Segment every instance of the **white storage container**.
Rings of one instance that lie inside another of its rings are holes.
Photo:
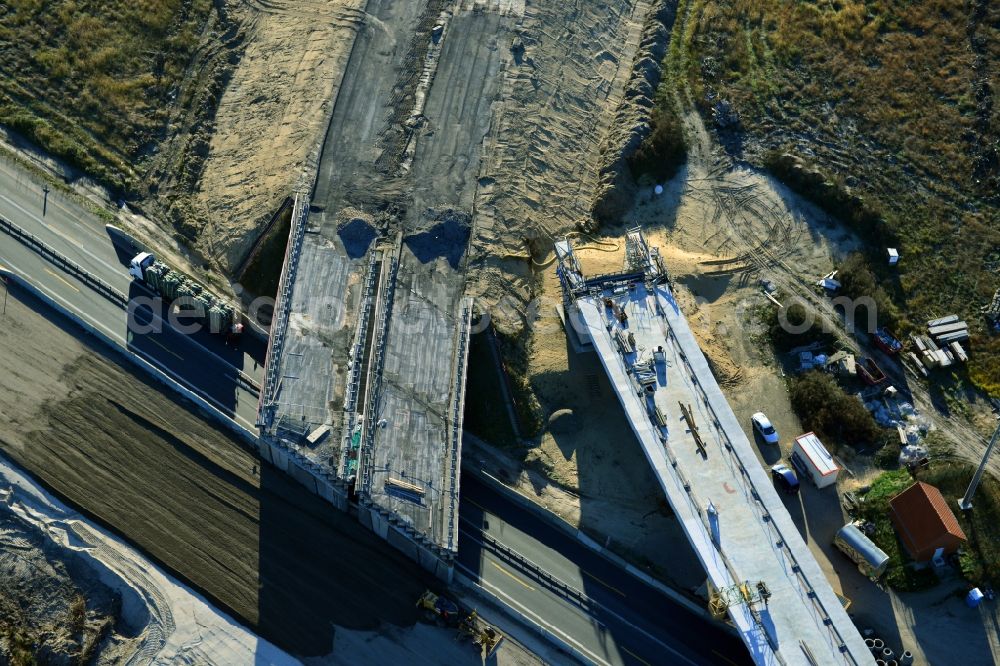
[[[816,487],[821,488],[834,484],[841,469],[816,435],[812,432],[796,437],[791,454],[791,462],[802,474],[812,480]]]

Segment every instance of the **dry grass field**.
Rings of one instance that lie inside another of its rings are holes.
[[[956,312],[976,323],[969,377],[978,387],[1000,394],[1000,339],[987,333],[978,312],[1000,285],[1000,118],[993,91],[1000,68],[1000,4],[977,1],[938,0],[916,3],[893,0],[797,2],[778,0],[682,0],[668,62],[674,83],[690,91],[690,100],[710,122],[722,100],[739,114],[739,124],[716,129],[720,141],[734,158],[770,169],[828,211],[848,223],[867,241],[870,263],[903,312],[901,327],[918,326],[925,318]],[[897,273],[883,266],[884,246],[898,246],[904,258]]]
[[[0,123],[111,187],[126,193],[137,187],[141,164],[167,134],[171,106],[187,106],[191,87],[189,67],[213,11],[211,0],[145,0],[137,3],[120,0],[11,0],[0,5]]]

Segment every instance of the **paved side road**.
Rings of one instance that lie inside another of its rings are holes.
[[[539,517],[528,512],[471,474],[462,474],[458,570],[529,619],[596,664],[745,664],[751,662],[741,641],[725,629],[694,614]],[[583,593],[586,600],[582,603],[551,582],[490,545],[493,539],[517,553],[565,585]]]

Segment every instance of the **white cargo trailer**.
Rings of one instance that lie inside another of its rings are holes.
[[[840,471],[840,467],[815,434],[811,432],[799,436],[795,439],[790,457],[793,464],[803,475],[811,479],[818,489],[834,484]]]

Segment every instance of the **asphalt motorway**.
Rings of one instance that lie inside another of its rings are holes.
[[[117,343],[139,355],[197,393],[239,424],[252,430],[256,415],[258,393],[239,378],[241,372],[259,385],[263,376],[262,360],[226,346],[223,337],[205,332],[181,333],[185,320],[171,315],[169,309],[146,289],[131,280],[126,265],[132,249],[116,246],[106,230],[102,219],[79,202],[54,190],[47,195],[32,176],[12,162],[0,159],[0,216],[17,225],[94,276],[131,297],[130,308],[126,311],[11,236],[0,232],[0,265],[26,280],[69,311],[73,312]]]
[[[458,572],[469,577],[506,603],[568,644],[595,664],[751,664],[743,641],[718,624],[708,621],[634,576],[543,519],[521,507],[472,474],[462,474],[461,489]],[[488,545],[492,537],[548,574],[585,595],[586,601],[581,603],[532,569]],[[677,546],[688,549],[687,542]]]

